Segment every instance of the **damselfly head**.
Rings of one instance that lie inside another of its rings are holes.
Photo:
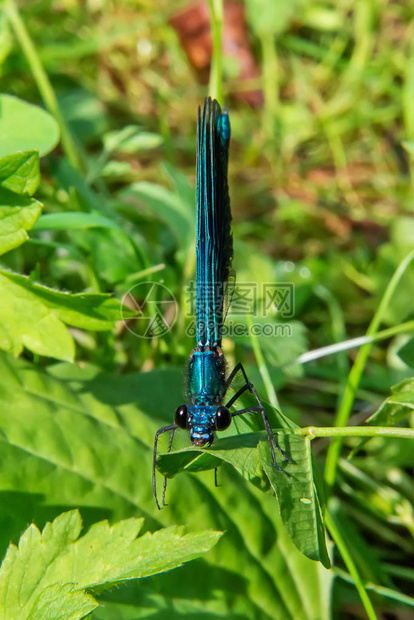
[[[182,429],[188,429],[190,433],[190,438],[194,446],[200,447],[209,446],[213,443],[214,437],[214,431],[221,431],[226,429],[230,426],[231,420],[231,413],[225,406],[203,405],[188,405],[183,404],[177,408],[175,414],[175,424]]]
[[[207,446],[208,448],[213,443],[214,437],[214,433],[212,429],[204,427],[195,427],[190,429],[190,437],[192,442],[194,446],[199,447]]]

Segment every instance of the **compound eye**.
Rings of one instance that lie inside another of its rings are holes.
[[[231,416],[230,411],[225,407],[221,406],[217,409],[216,414],[216,426],[217,430],[224,430],[228,428],[230,426],[231,422]]]
[[[187,407],[186,405],[182,405],[177,408],[177,409],[175,413],[175,423],[179,428],[184,429],[187,427],[188,413]]]

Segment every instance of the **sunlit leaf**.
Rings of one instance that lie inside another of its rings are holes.
[[[0,94],[0,157],[20,151],[38,150],[40,156],[44,156],[55,147],[59,139],[59,128],[57,122],[49,113],[37,106],[28,103],[16,97],[5,94]]]
[[[26,194],[33,195],[37,188],[40,180],[39,165],[39,155],[37,151],[28,151],[15,153],[0,158],[0,185],[5,188],[17,194]]]
[[[41,213],[42,207],[41,203],[27,195],[19,195],[0,187],[0,254],[3,254],[19,246],[29,238],[26,231],[31,229]]]
[[[29,278],[4,270],[0,270],[0,296],[2,300],[0,307],[0,348],[16,355],[20,354],[24,347],[38,354],[65,360],[74,360],[74,345],[73,340],[65,324],[85,329],[100,330],[110,330],[116,321],[134,313],[125,308],[121,311],[120,303],[108,295],[96,294],[77,294],[73,295],[45,287],[33,282]]]
[[[0,255],[19,246],[28,239],[27,230],[31,229],[41,213],[42,205],[36,200],[31,197],[37,187],[39,180],[39,158],[37,152],[30,151],[25,153],[20,152],[5,156],[0,158]]]

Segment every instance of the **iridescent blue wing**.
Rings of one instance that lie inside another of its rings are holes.
[[[230,274],[233,255],[233,243],[231,231],[231,216],[227,177],[230,134],[230,126],[227,111],[222,111],[217,101],[207,98],[205,102],[202,114],[199,108],[197,132],[197,228],[196,251],[197,344],[204,346],[221,345],[221,331],[224,319],[224,307],[226,299],[226,285]]]

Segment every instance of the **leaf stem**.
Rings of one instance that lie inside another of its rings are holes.
[[[371,426],[363,427],[359,426],[331,427],[318,427],[310,426],[299,428],[285,429],[277,431],[278,434],[293,434],[307,436],[312,439],[320,437],[394,437],[408,439],[414,439],[414,429],[398,427],[385,427]]]
[[[45,104],[49,111],[55,117],[60,129],[62,146],[65,153],[71,164],[77,169],[81,169],[81,163],[71,135],[61,113],[55,93],[41,62],[39,55],[16,6],[14,0],[8,0],[5,4],[5,10],[16,37],[21,47],[32,72],[34,79]]]

